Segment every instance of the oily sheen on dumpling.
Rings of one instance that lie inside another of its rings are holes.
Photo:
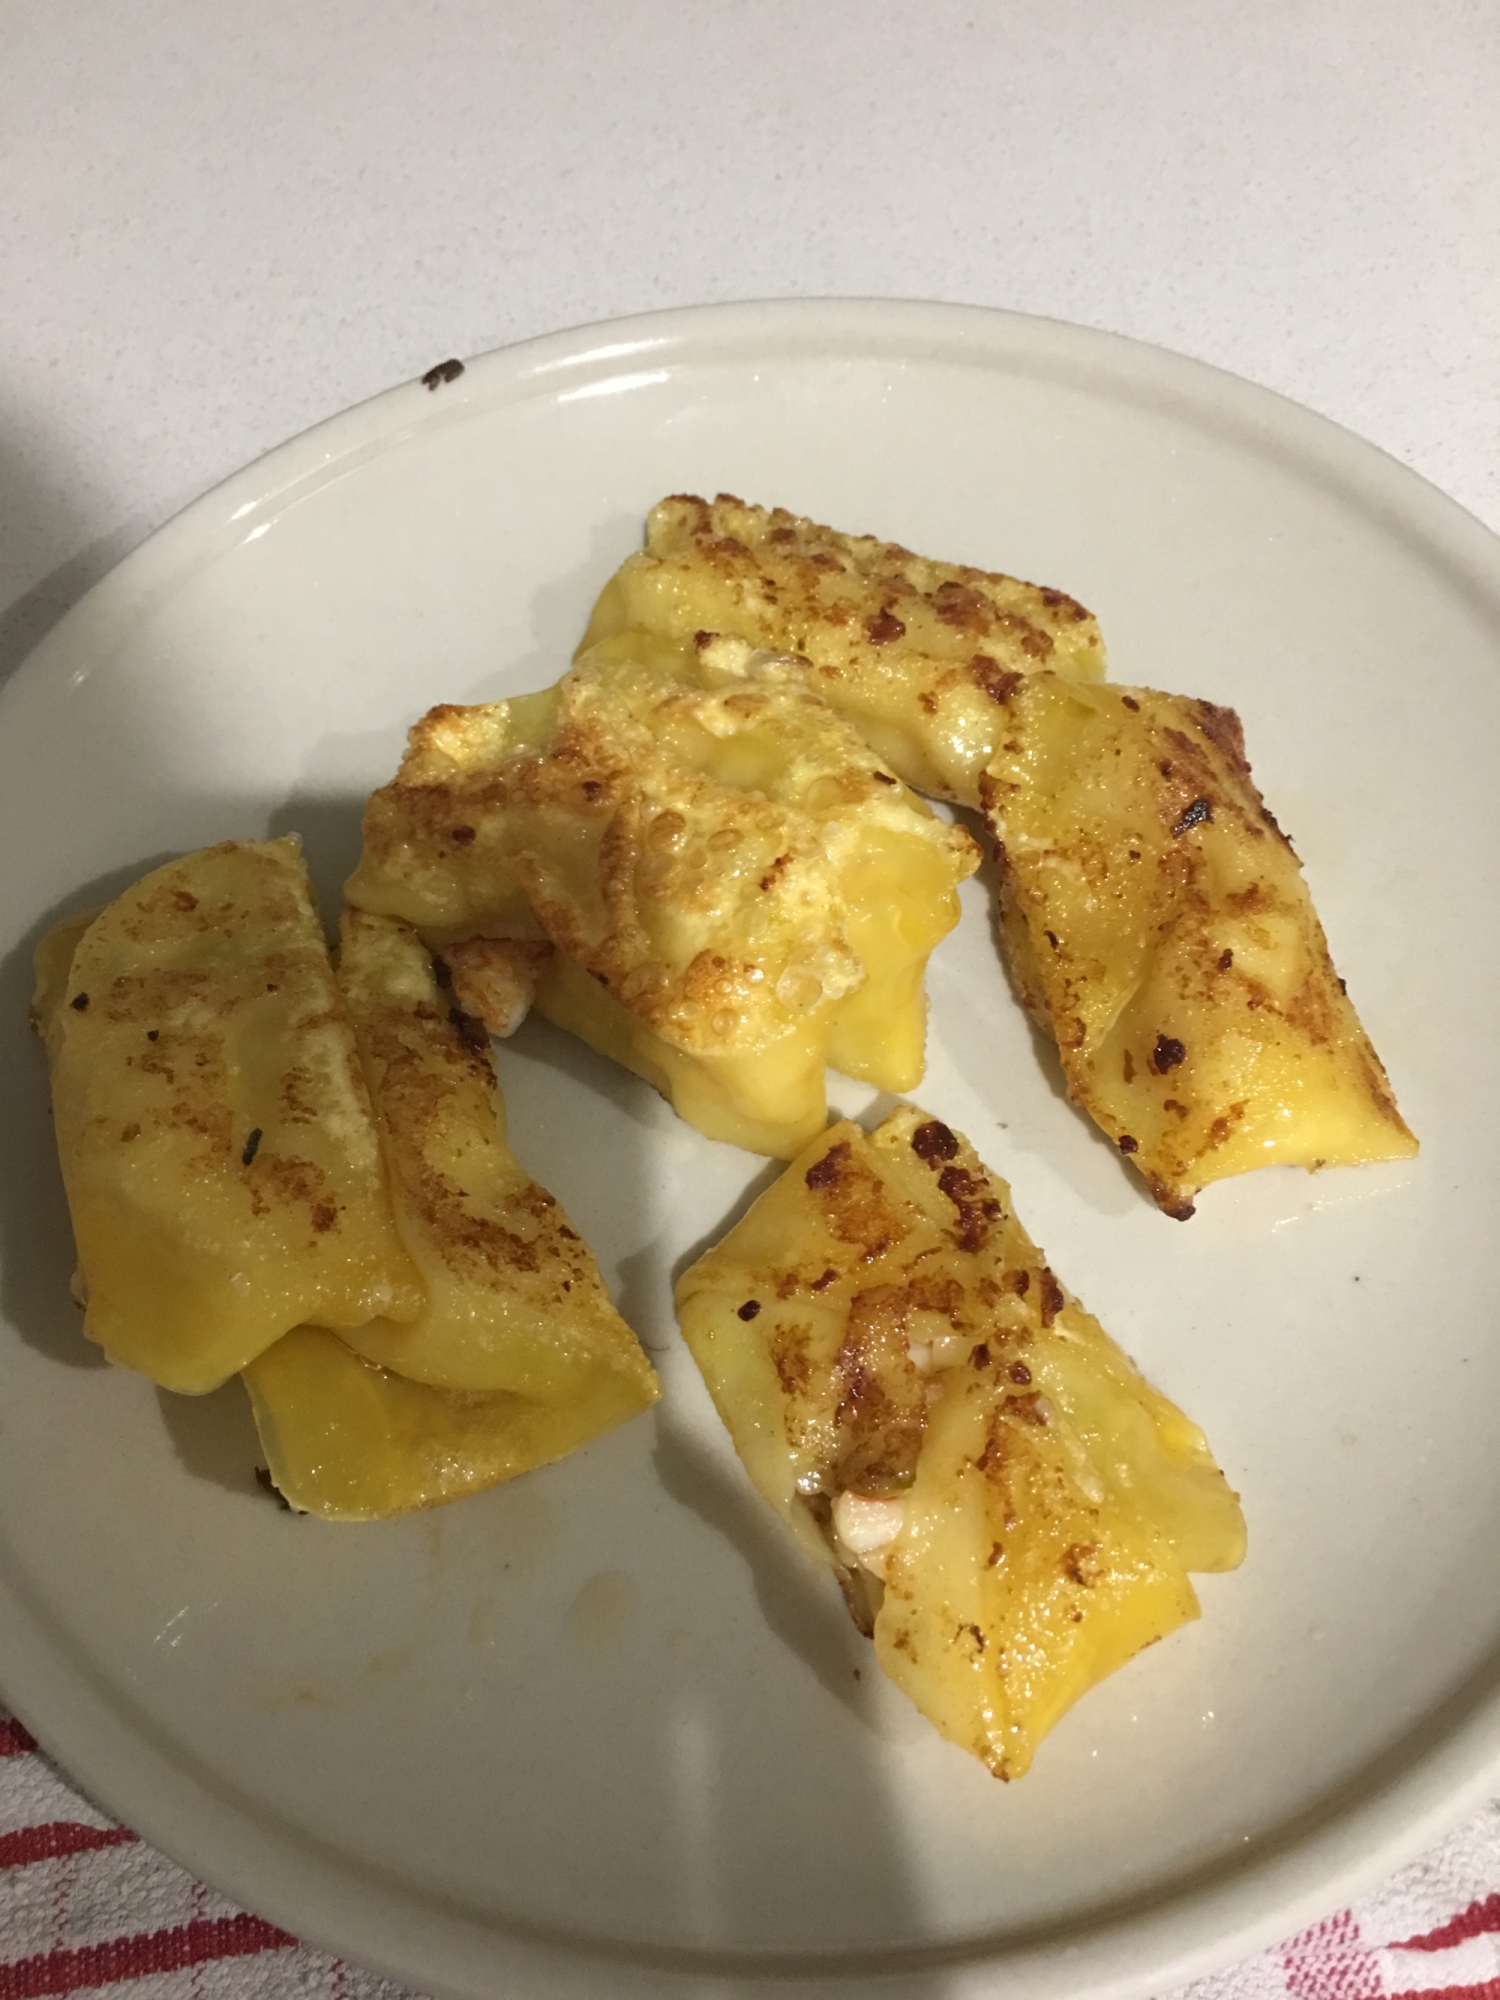
[[[410,927],[395,919],[345,911],[337,973],[371,1092],[397,1231],[422,1280],[422,1305],[407,1323],[381,1317],[335,1335],[313,1327],[295,1329],[247,1367],[243,1374],[272,1481],[290,1505],[332,1520],[369,1520],[442,1504],[551,1463],[648,1407],[660,1393],[651,1364],[610,1301],[591,1253],[553,1197],[520,1168],[505,1140],[503,1106],[488,1038],[443,993],[430,956]]]
[[[1025,1772],[1042,1737],[1081,1694],[1136,1653],[1200,1613],[1188,1573],[1235,1568],[1246,1546],[1242,1512],[1197,1426],[1150,1384],[1063,1286],[1015,1217],[1008,1188],[949,1127],[905,1105],[870,1134],[846,1121],[823,1133],[677,1283],[681,1329],[752,1480],[811,1555],[832,1569],[881,1666],[943,1734],[1007,1779]]]
[[[911,1088],[923,1072],[926,1018],[924,975],[928,954],[958,919],[957,885],[979,862],[971,836],[936,819],[808,684],[801,664],[723,639],[663,664],[651,647],[600,647],[546,694],[472,708],[439,707],[415,727],[401,771],[368,802],[363,858],[345,890],[351,905],[410,921],[438,951],[456,939],[524,937],[551,947],[535,974],[538,1010],[652,1082],[705,1135],[788,1158],[825,1122],[827,1063],[888,1089]]]
[[[613,1379],[620,1418],[647,1406],[657,1395],[654,1373],[634,1336],[609,1300],[594,1257],[553,1196],[523,1170],[505,1141],[503,1105],[488,1037],[446,999],[427,951],[408,924],[350,909],[343,918],[338,973],[368,1080],[386,1159],[397,1230],[423,1281],[423,1304],[409,1322],[375,1319],[342,1335],[359,1354],[412,1380],[452,1390],[502,1390],[556,1406],[579,1397],[594,1377]]]
[[[421,1300],[418,1278],[395,1229],[370,1101],[295,837],[263,843],[224,842],[153,870],[80,929],[75,921],[39,950],[36,1018],[48,1050],[56,1136],[87,1304],[85,1330],[113,1358],[180,1392],[212,1391],[298,1323],[349,1327],[378,1316],[411,1317]]]
[[[505,1391],[454,1390],[416,1381],[367,1361],[334,1332],[304,1326],[292,1331],[247,1367],[243,1375],[272,1482],[290,1506],[332,1521],[374,1521],[460,1499],[566,1456],[640,1409],[649,1398],[632,1393],[620,1371],[596,1370],[561,1401],[543,1401]]]
[[[579,654],[606,642],[642,643],[634,634],[689,651],[700,631],[728,634],[807,659],[812,685],[913,789],[971,806],[978,803],[978,778],[997,745],[1004,719],[997,705],[1006,687],[1040,668],[1095,681],[1104,671],[1104,644],[1095,618],[1066,593],[995,572],[930,559],[875,537],[841,532],[780,508],[765,508],[722,493],[713,502],[690,494],[666,497],[648,515],[645,548],[627,558],[596,601]]]
[[[1237,716],[1217,705],[1143,688],[1088,687],[1042,672],[1007,693],[1004,740],[982,780],[985,814],[1000,847],[1002,935],[1022,999],[1055,1040],[1070,1093],[1114,1141],[1167,1213],[1186,1219],[1202,1186],[1266,1164],[1316,1167],[1409,1157],[1418,1149],[1333,961],[1297,856],[1262,800],[1251,773]]]

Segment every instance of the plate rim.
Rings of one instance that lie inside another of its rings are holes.
[[[244,540],[263,518],[434,427],[464,422],[485,407],[553,397],[651,359],[663,370],[739,359],[731,350],[755,339],[776,356],[857,345],[924,362],[987,362],[1001,371],[1075,375],[1183,406],[1297,463],[1414,541],[1500,624],[1500,538],[1422,475],[1331,419],[1217,366],[1115,333],[992,308],[915,300],[807,298],[680,307],[561,329],[486,352],[433,391],[419,377],[376,393],[279,444],[186,504],[122,559],[55,623],[0,687],[0,714],[13,691],[140,614],[182,574]],[[371,1964],[388,1976],[456,1995],[476,1993],[505,1964],[549,1993],[597,1994],[605,1964],[611,1993],[652,1993],[711,1975],[743,1992],[818,1993],[880,1970],[876,1961],[843,1953],[819,1966],[772,1956],[736,1970],[741,1954],[537,1941],[504,1922],[454,1910],[443,1917],[442,1964],[408,1951],[414,1933],[428,1945],[436,1899],[404,1886],[410,1908],[392,1913],[391,1884],[304,1835],[288,1845],[269,1816],[249,1811],[190,1764],[151,1743],[152,1729],[101,1703],[61,1632],[48,1647],[46,1606],[23,1607],[27,1593],[0,1567],[0,1672],[12,1711],[106,1807],[191,1872],[311,1942]],[[1054,1926],[1036,1944],[984,1941],[879,1953],[898,1989],[909,1978],[956,1993],[1003,1972],[1017,1993],[1112,2000],[1204,1975],[1286,1935],[1388,1876],[1493,1792],[1500,1777],[1500,1689],[1458,1694],[1422,1719],[1440,1740],[1424,1754],[1386,1746],[1399,1768],[1345,1808],[1329,1800],[1244,1865],[1226,1858],[1206,1878],[1153,1892],[1142,1910]],[[364,1927],[355,1946],[322,1923],[309,1879],[337,1885],[339,1911],[359,1909]],[[1450,1706],[1465,1710],[1448,1728],[1435,1719]]]
[[[1328,460],[1338,469],[1337,486],[1362,508],[1416,530],[1432,555],[1472,592],[1478,573],[1481,597],[1500,590],[1500,535],[1416,469],[1339,421],[1219,365],[1117,332],[1007,309],[951,302],[830,295],[672,307],[552,330],[465,359],[461,376],[429,388],[425,374],[393,383],[289,436],[184,503],[123,556],[57,619],[0,685],[0,701],[66,640],[72,643],[120,595],[138,605],[172,574],[189,540],[214,515],[217,527],[244,539],[260,514],[284,506],[422,430],[458,421],[479,402],[520,400],[502,393],[504,383],[532,383],[540,395],[572,371],[584,387],[586,371],[634,357],[683,358],[679,351],[745,323],[772,320],[801,340],[827,342],[830,325],[869,339],[878,327],[890,328],[885,343],[900,358],[911,359],[910,329],[935,348],[934,324],[971,349],[970,362],[1001,343],[1033,358],[1033,372],[1087,377],[1091,359],[1108,357],[1135,394],[1213,410],[1220,429],[1232,415],[1235,429],[1328,479]],[[266,476],[282,467],[286,474],[267,485]],[[1034,358],[1045,347],[1045,367]]]

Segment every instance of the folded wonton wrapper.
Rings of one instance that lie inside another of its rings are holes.
[[[956,1132],[906,1105],[869,1134],[845,1121],[819,1137],[676,1285],[681,1329],[753,1481],[813,1557],[832,1568],[882,1667],[941,1732],[1005,1779],[1024,1773],[1043,1734],[1096,1682],[1200,1611],[1188,1572],[1233,1569],[1245,1553],[1244,1517],[1199,1428],[1151,1385],[1059,1282],[1012,1212],[1009,1191]]]
[[[396,1233],[370,1101],[296,839],[219,844],[154,870],[83,926],[71,919],[40,948],[35,1019],[48,1047],[56,1136],[87,1302],[85,1330],[111,1357],[168,1388],[193,1393],[213,1390],[300,1322],[349,1327],[381,1315],[411,1317],[422,1301],[418,1277]]]
[[[648,1405],[658,1394],[652,1369],[631,1331],[609,1300],[593,1256],[554,1198],[520,1167],[506,1143],[497,1079],[488,1035],[454,1009],[441,990],[428,951],[405,923],[351,909],[343,916],[338,974],[370,1085],[387,1166],[398,1232],[421,1277],[425,1302],[407,1323],[380,1318],[342,1333],[355,1352],[410,1379],[446,1389],[504,1391],[557,1406],[578,1397],[597,1376],[615,1378],[622,1417]]]
[[[507,1149],[489,1039],[442,994],[429,955],[407,925],[355,912],[346,919],[344,956],[336,985],[296,840],[205,849],[146,877],[104,911],[61,924],[38,949],[35,1019],[48,1045],[60,1152],[89,1304],[86,1330],[115,1358],[170,1388],[201,1392],[242,1370],[275,1482],[292,1505],[336,1519],[366,1519],[446,1501],[556,1459],[650,1404],[659,1392],[650,1364],[609,1301],[592,1256],[551,1196],[523,1173]]]
[[[1104,644],[1095,618],[1066,593],[975,568],[932,560],[872,537],[842,533],[779,508],[767,509],[721,494],[712,502],[690,495],[669,496],[650,511],[645,549],[629,557],[601,591],[579,653],[634,633],[688,650],[700,631],[728,634],[809,660],[815,688],[913,789],[971,806],[978,804],[978,778],[998,744],[1005,720],[997,705],[1006,686],[1043,667],[1089,681],[1104,672]]]
[[[924,973],[929,953],[958,919],[957,885],[979,862],[971,836],[935,818],[808,684],[802,664],[723,639],[662,664],[650,647],[602,647],[545,694],[471,708],[438,707],[415,727],[398,776],[368,803],[363,856],[345,891],[351,905],[409,920],[435,948],[476,936],[540,938],[553,948],[535,974],[538,1010],[659,1087],[682,1116],[707,1135],[785,1158],[825,1122],[827,1063],[888,1089],[912,1088],[923,1071],[926,1019]]]
[[[1144,1177],[1159,1206],[1180,1219],[1192,1214],[1192,1198],[1205,1184],[1264,1165],[1327,1166],[1408,1157],[1418,1144],[1399,1114],[1384,1070],[1334,966],[1298,860],[1252,781],[1238,718],[1225,708],[1144,688],[1088,687],[1042,672],[1009,691],[1002,747],[982,780],[986,815],[1002,851],[1002,935],[1023,1000],[1056,1041],[1069,1090]]]
[[[505,1392],[444,1389],[411,1380],[361,1358],[336,1334],[305,1326],[285,1336],[243,1372],[272,1481],[291,1506],[334,1521],[376,1520],[449,1502],[560,1459],[649,1405],[657,1392],[620,1369],[599,1368],[578,1382],[567,1399],[549,1403]]]

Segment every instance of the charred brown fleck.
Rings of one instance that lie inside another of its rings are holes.
[[[1002,668],[992,655],[977,652],[970,660],[970,675],[975,684],[997,704],[1004,705],[1026,677],[1019,670]]]
[[[1064,1551],[1061,1562],[1062,1571],[1070,1581],[1082,1588],[1093,1588],[1104,1574],[1096,1544],[1074,1544]]]
[[[477,1054],[487,1052],[489,1047],[489,1035],[483,1021],[455,1006],[449,1009],[449,1022],[455,1029],[461,1042],[472,1052]]]
[[[839,1274],[835,1268],[829,1267],[811,1284],[810,1289],[815,1293],[821,1292],[837,1281]]]
[[[88,992],[79,992],[70,1003],[74,1010],[82,1012],[87,1010],[90,1003]]]
[[[291,1513],[297,1512],[275,1484],[268,1467],[256,1466],[253,1471],[257,1485],[275,1500],[281,1510]]]
[[[1185,809],[1171,830],[1173,837],[1178,837],[1194,827],[1206,823],[1211,823],[1213,816],[1211,803],[1207,799],[1200,797],[1194,799]]]
[[[1187,1053],[1184,1043],[1177,1039],[1160,1033],[1152,1052],[1151,1065],[1158,1075],[1164,1075],[1184,1061]]]
[[[849,1154],[849,1146],[846,1141],[831,1148],[806,1171],[805,1184],[812,1190],[829,1189],[837,1186]]]
[[[990,1195],[988,1182],[981,1176],[977,1178],[960,1166],[948,1165],[940,1174],[938,1184],[940,1191],[953,1203],[957,1213],[957,1240],[959,1247],[967,1251],[976,1251],[981,1247],[988,1233],[988,1226],[1002,1214],[1001,1204]]]
[[[1127,695],[1122,696],[1123,705],[1132,712],[1138,712],[1140,707],[1139,702],[1133,696]]]
[[[1007,1373],[1011,1382],[1021,1386],[1029,1385],[1032,1380],[1031,1372],[1025,1363],[1019,1360],[1010,1364]]]
[[[1040,1274],[1040,1312],[1043,1325],[1050,1327],[1065,1305],[1065,1295],[1059,1282],[1050,1269],[1044,1266]]]
[[[971,1357],[971,1365],[979,1371],[989,1367],[991,1358],[989,1347],[986,1343],[980,1343],[973,1351]]]
[[[891,643],[904,637],[906,629],[904,622],[888,606],[866,623],[866,635],[871,644],[880,645]]]
[[[920,1126],[913,1132],[910,1143],[914,1152],[928,1164],[950,1161],[956,1157],[959,1150],[959,1142],[951,1130],[939,1121],[932,1120]]]
[[[1226,972],[1233,964],[1233,950],[1226,948],[1218,959],[1218,969]]]
[[[1127,1155],[1135,1154],[1138,1150],[1138,1140],[1130,1134],[1122,1134],[1117,1143],[1121,1153]]]
[[[448,358],[436,364],[424,373],[421,378],[422,384],[431,392],[460,378],[465,372],[464,362],[456,358]]]
[[[249,1133],[244,1145],[241,1156],[242,1166],[247,1168],[253,1163],[261,1143],[263,1135],[262,1128],[253,1128]]]
[[[743,1303],[737,1310],[737,1315],[742,1321],[749,1322],[758,1316],[762,1309],[761,1303],[757,1300],[752,1299]]]
[[[476,837],[476,831],[472,826],[465,824],[452,827],[450,834],[450,841],[457,846],[466,846],[472,844]]]
[[[1174,1220],[1185,1221],[1193,1217],[1195,1210],[1193,1202],[1187,1199],[1173,1200],[1171,1192],[1159,1176],[1148,1172],[1145,1176],[1153,1198],[1165,1213]]]

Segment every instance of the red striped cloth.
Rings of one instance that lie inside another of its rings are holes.
[[[307,1947],[258,1916],[239,1910],[99,1812],[71,1788],[19,1724],[0,1709],[0,2000],[39,2000],[128,1989],[129,2000],[414,2000],[403,1988]]]
[[[260,1917],[238,1910],[89,1805],[48,1762],[21,1726],[0,1710],[0,2000],[36,2000],[129,1987],[128,2000],[420,2000],[396,1985],[301,1944]],[[1373,1894],[1272,1950],[1161,2000],[1500,2000],[1500,1801]]]

